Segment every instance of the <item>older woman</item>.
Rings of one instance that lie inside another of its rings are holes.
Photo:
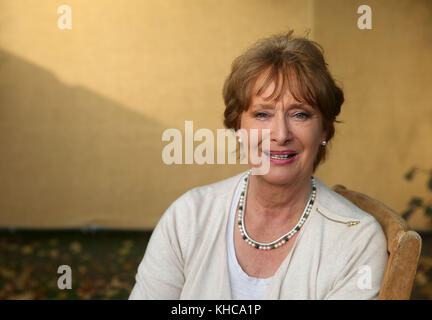
[[[250,138],[246,144],[246,151],[255,148],[271,163],[266,174],[255,175],[248,171],[228,179],[209,185],[195,188],[185,193],[168,208],[155,229],[137,273],[136,280],[130,299],[373,299],[377,297],[387,261],[386,240],[380,225],[373,217],[324,185],[313,173],[325,156],[328,143],[334,135],[334,123],[344,100],[342,91],[335,83],[328,70],[319,45],[305,38],[297,38],[291,32],[261,40],[235,60],[223,91],[226,107],[224,125],[234,130],[269,129],[269,147],[264,147],[262,134],[256,143]]]

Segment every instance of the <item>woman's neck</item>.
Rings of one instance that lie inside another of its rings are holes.
[[[310,176],[303,177],[295,180],[288,184],[273,184],[265,180],[263,176],[251,175],[248,188],[247,199],[247,204],[245,204],[254,210],[251,210],[265,219],[270,218],[279,220],[292,219],[297,219],[302,213],[309,199],[311,191],[311,181]]]

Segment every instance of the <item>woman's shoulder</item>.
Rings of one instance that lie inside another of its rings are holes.
[[[185,193],[190,197],[192,197],[200,199],[205,198],[210,195],[215,196],[226,196],[232,195],[237,184],[245,173],[246,172],[242,172],[233,176],[205,185],[198,186],[194,188]]]
[[[338,250],[334,253],[348,257],[352,256],[353,251],[359,253],[369,251],[380,257],[384,257],[387,250],[387,242],[385,234],[379,222],[369,213],[363,210],[347,199],[333,190],[329,188],[319,179],[315,178],[316,182],[317,192],[315,207],[317,215],[315,221],[319,223],[323,230],[322,237],[331,245],[327,248],[334,252],[334,245],[336,242]]]
[[[350,239],[357,242],[361,239],[365,241],[371,240],[372,238],[379,242],[382,247],[386,247],[386,238],[380,223],[369,213],[363,210],[344,197],[328,187],[319,179],[315,178],[317,187],[316,210],[320,217],[322,223],[329,227],[337,238],[342,238],[348,241]]]
[[[347,199],[325,185],[322,181],[315,177],[317,192],[316,207],[321,213],[329,216],[329,217],[342,222],[347,223],[351,226],[361,223],[369,222],[370,223],[378,223],[371,214],[363,210]]]
[[[191,222],[191,220],[203,219],[204,217],[208,218],[213,211],[224,212],[220,210],[225,207],[231,200],[234,195],[236,187],[238,183],[244,174],[244,171],[234,176],[205,185],[195,187],[185,192],[174,201],[167,210],[166,215],[173,215],[178,219]]]
[[[185,257],[189,257],[195,253],[194,248],[201,245],[202,241],[211,241],[219,236],[222,229],[226,220],[227,212],[234,194],[237,183],[241,179],[242,173],[238,175],[209,184],[196,187],[189,190],[184,193],[171,204],[162,216],[157,225],[156,229],[164,233],[169,237],[173,237],[177,240],[173,241],[180,244]]]
[[[232,196],[234,192],[237,185],[244,173],[243,172],[233,176],[209,184],[198,186],[188,190],[175,200],[173,204],[180,205],[190,203],[202,204],[205,201],[211,201],[216,199],[223,200],[220,198]]]

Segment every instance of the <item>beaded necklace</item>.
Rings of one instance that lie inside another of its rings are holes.
[[[316,193],[316,188],[315,181],[313,177],[311,177],[312,186],[312,190],[310,195],[309,200],[300,218],[297,223],[290,231],[274,241],[267,243],[262,243],[254,240],[247,234],[244,221],[244,212],[246,200],[247,189],[250,176],[252,170],[249,170],[244,179],[244,183],[242,191],[240,196],[238,214],[238,224],[240,231],[242,237],[248,244],[257,249],[264,250],[268,250],[275,249],[287,243],[290,238],[301,228],[308,217],[315,199]]]

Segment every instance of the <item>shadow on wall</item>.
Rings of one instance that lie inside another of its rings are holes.
[[[161,155],[161,135],[164,128],[156,121],[129,110],[123,106],[85,88],[69,86],[61,82],[53,73],[26,61],[5,51],[0,50],[0,189],[0,227],[74,227],[93,224],[122,227],[134,227],[134,217],[142,216],[149,200],[162,200],[157,187],[157,168],[162,166]],[[153,221],[162,213],[157,212]],[[126,212],[131,218],[122,217]],[[156,181],[151,185],[147,181]]]

